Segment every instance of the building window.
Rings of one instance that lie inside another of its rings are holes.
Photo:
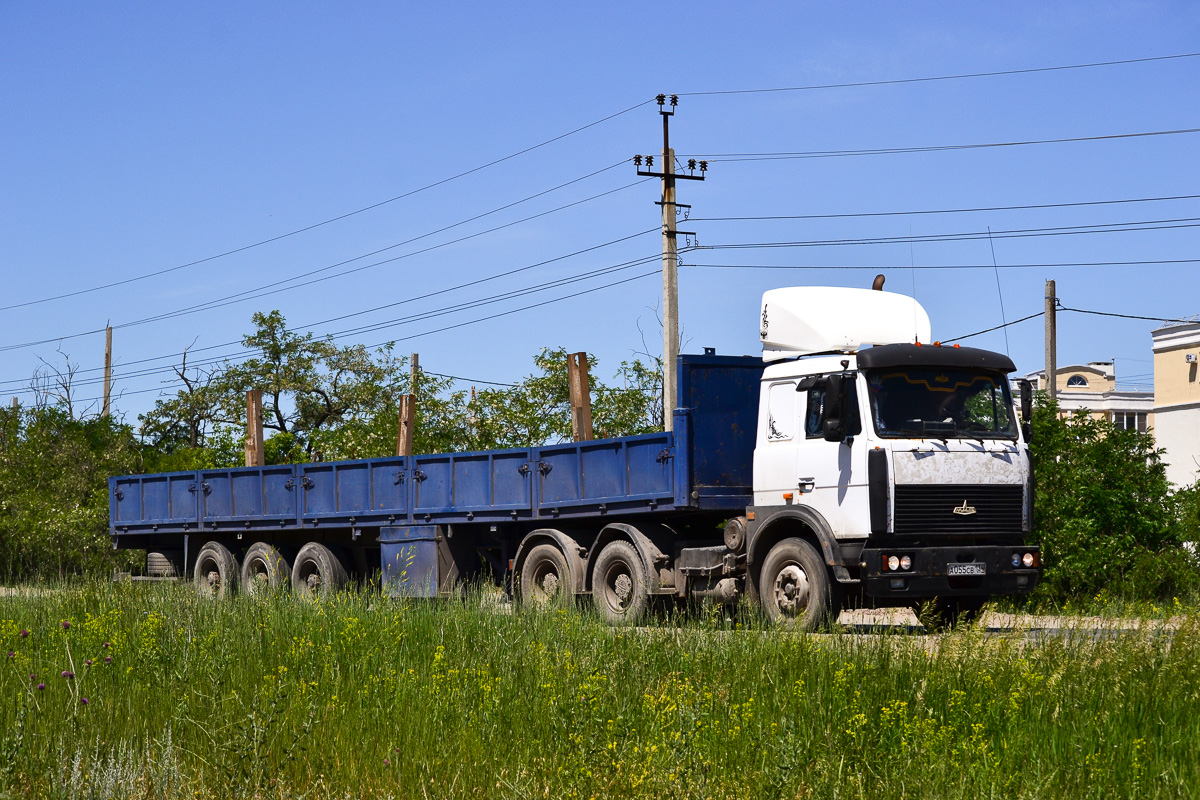
[[[1142,433],[1147,432],[1147,414],[1144,412],[1128,412],[1114,411],[1112,414],[1112,422],[1119,428],[1126,430],[1136,430]]]
[[[1088,382],[1086,378],[1081,375],[1073,375],[1068,378],[1066,385],[1069,388],[1084,388],[1088,386]]]

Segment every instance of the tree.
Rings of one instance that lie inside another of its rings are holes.
[[[1036,542],[1041,545],[1044,570],[1043,591],[1058,597],[1091,596],[1103,590],[1131,596],[1165,596],[1200,588],[1200,577],[1188,565],[1189,555],[1181,544],[1196,531],[1184,515],[1188,493],[1172,493],[1161,458],[1151,435],[1123,429],[1104,419],[1096,419],[1081,411],[1062,419],[1055,402],[1041,396],[1034,413],[1032,449],[1035,470]]]

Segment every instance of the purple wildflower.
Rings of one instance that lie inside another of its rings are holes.
[[[40,683],[36,686],[39,691],[43,691],[45,689],[45,685],[44,683]]]
[[[80,701],[82,706],[83,705],[88,705],[89,701],[87,697],[82,697]]]
[[[86,659],[85,662],[85,666],[89,667],[93,665],[93,661],[90,659]]]
[[[67,620],[63,620],[61,623],[63,629],[66,630],[70,628],[71,627],[71,623]]]
[[[29,678],[31,682],[35,680],[37,678],[36,674],[30,673]]]
[[[15,652],[11,650],[7,652],[7,657],[10,659],[14,659],[16,654],[15,653]]]
[[[19,637],[25,638],[29,636],[29,631],[26,629],[22,629],[19,633]]]
[[[61,672],[61,677],[68,679],[73,679],[76,675],[70,671],[65,670]]]
[[[104,661],[107,665],[108,664],[112,662],[112,657],[110,656],[106,656],[105,658],[104,656]]]
[[[385,758],[382,763],[386,766],[390,766],[390,760]]]
[[[111,647],[111,643],[107,642],[103,642],[102,649],[107,649]]]

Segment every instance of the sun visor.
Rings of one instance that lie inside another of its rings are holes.
[[[929,316],[916,300],[901,294],[865,289],[834,287],[789,287],[766,291],[763,295],[760,322],[760,337],[763,347],[763,360],[768,362],[801,355],[831,352],[854,352],[865,346],[896,343],[930,342],[931,328]]]

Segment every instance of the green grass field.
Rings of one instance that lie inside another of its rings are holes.
[[[784,797],[1186,797],[1200,792],[1200,629],[1195,612],[1185,613],[1180,627],[1096,637],[1080,633],[1035,641],[965,629],[949,635],[808,636],[727,624],[715,616],[664,621],[652,631],[610,630],[588,613],[504,614],[470,603],[413,603],[360,594],[307,605],[286,598],[203,602],[184,587],[98,584],[0,598],[0,650],[8,651],[0,676],[0,797],[96,797]]]

